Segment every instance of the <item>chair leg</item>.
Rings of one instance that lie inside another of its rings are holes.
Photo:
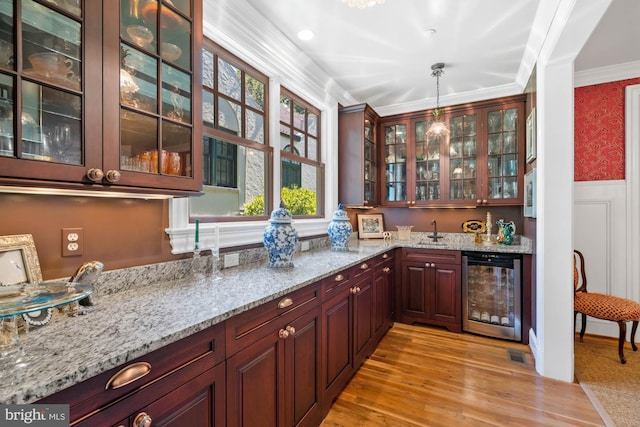
[[[625,365],[626,361],[623,350],[624,350],[624,345],[626,338],[626,322],[624,321],[618,321],[620,333],[619,337],[618,350],[621,363]]]
[[[583,313],[581,313],[581,325],[580,338],[580,342],[583,342],[583,338],[585,333],[587,321],[587,315]]]
[[[638,320],[634,320],[632,324],[632,328],[631,333],[630,340],[633,351],[637,351],[637,346],[635,342],[635,336],[639,321]]]

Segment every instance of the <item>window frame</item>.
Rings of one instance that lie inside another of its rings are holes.
[[[211,138],[264,153],[265,162],[264,191],[265,214],[252,216],[194,215],[189,211],[189,223],[194,222],[197,218],[203,223],[215,222],[256,221],[266,219],[273,208],[273,201],[272,184],[274,179],[273,166],[273,147],[270,141],[269,133],[270,109],[269,77],[243,61],[207,37],[204,36],[202,49],[213,53],[214,78],[213,83],[214,87],[210,88],[202,83],[202,91],[212,93],[214,110],[213,127],[206,125],[201,119],[203,143],[205,138]],[[221,92],[218,87],[218,73],[219,58],[241,71],[241,89],[240,100],[235,99]],[[221,98],[240,105],[241,109],[241,129],[240,136],[234,134],[220,128],[217,120],[218,108],[218,103]],[[264,85],[264,99],[263,112],[246,103],[246,78],[247,74]],[[264,144],[246,138],[246,116],[247,110],[263,115],[264,137]],[[210,154],[215,157],[215,153]]]
[[[316,200],[317,202],[315,215],[295,215],[294,218],[319,218],[324,217],[325,211],[324,199],[325,177],[325,165],[322,161],[322,111],[287,88],[281,85],[278,100],[278,105],[281,106],[281,98],[288,98],[291,103],[289,111],[289,122],[284,122],[279,114],[278,119],[278,131],[281,136],[280,127],[287,127],[289,130],[289,143],[285,146],[291,149],[287,151],[280,147],[280,169],[283,159],[306,164],[317,168],[318,172],[318,188],[316,192]],[[304,133],[304,145],[305,151],[304,155],[296,153],[294,138],[296,131]],[[304,129],[295,126],[295,106],[298,105],[305,108],[304,125]],[[308,156],[308,137],[314,137],[317,143],[315,156],[317,160],[310,159]],[[316,130],[316,136],[310,133],[308,127],[308,122],[309,113],[313,113],[317,119]],[[282,136],[277,141],[278,147],[282,146]],[[281,172],[280,177],[280,185],[279,187],[282,191],[282,179],[283,175]]]

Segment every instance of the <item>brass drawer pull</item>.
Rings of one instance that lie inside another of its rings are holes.
[[[151,427],[152,423],[152,419],[149,415],[144,412],[142,412],[138,414],[134,420],[133,425],[135,427]]]
[[[278,308],[282,309],[290,306],[293,304],[293,300],[289,297],[287,297],[283,299],[278,303]]]
[[[344,276],[341,274],[339,274],[335,276],[334,281],[339,282],[339,281],[343,281],[344,280]]]
[[[122,369],[113,375],[107,382],[105,386],[105,390],[112,389],[117,389],[127,385],[145,376],[151,372],[151,365],[147,362],[136,362]]]

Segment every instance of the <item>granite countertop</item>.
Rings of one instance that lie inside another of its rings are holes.
[[[489,245],[475,245],[471,236],[447,235],[442,243],[424,245],[427,233],[412,233],[411,241],[351,240],[349,252],[332,252],[327,248],[298,253],[294,259],[295,268],[289,269],[269,269],[265,261],[222,270],[222,280],[205,283],[194,282],[191,277],[143,285],[136,284],[106,295],[97,292],[97,305],[92,313],[77,317],[56,316],[50,324],[21,336],[22,347],[34,359],[25,367],[2,367],[0,373],[0,403],[30,403],[87,379],[223,321],[232,316],[284,295],[395,247],[414,247],[459,250],[473,250],[518,253],[532,253],[531,241],[523,238],[523,244],[509,246]],[[144,282],[142,276],[130,281]]]

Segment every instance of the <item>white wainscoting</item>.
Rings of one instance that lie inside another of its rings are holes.
[[[627,258],[627,208],[626,203],[627,189],[625,180],[576,182],[574,186],[574,248],[579,250],[584,254],[589,291],[608,294],[627,298],[633,295],[627,280],[627,263],[634,261]],[[588,317],[587,333],[617,337],[619,330],[617,323]],[[580,316],[577,323],[577,330],[579,330]]]

